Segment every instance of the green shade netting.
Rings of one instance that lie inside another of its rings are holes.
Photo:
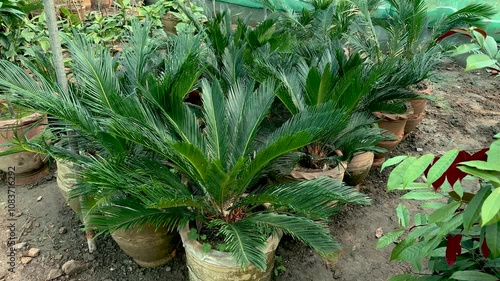
[[[485,0],[481,1],[475,0],[428,0],[427,2],[429,18],[433,21],[439,19],[444,14],[450,14],[472,3],[485,3],[497,8],[498,10],[496,15],[492,18],[484,21],[484,27],[489,35],[493,36],[498,41],[500,41],[500,0]],[[299,11],[305,8],[308,9],[312,9],[312,5],[308,2],[297,0],[217,0],[216,2],[228,3],[250,8],[263,8],[263,1],[266,1],[275,7],[283,9],[290,9],[295,11]],[[379,18],[383,18],[387,16],[387,12],[389,8],[389,4],[385,4],[375,11],[375,16]]]

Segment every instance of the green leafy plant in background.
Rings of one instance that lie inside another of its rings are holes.
[[[24,29],[28,14],[31,12],[42,8],[41,1],[28,2],[15,0],[0,0],[0,59],[8,59],[12,60],[16,58],[23,40],[28,39],[35,34],[30,34],[28,30]]]
[[[472,42],[461,45],[451,52],[450,53],[451,56],[457,56],[465,54],[468,54],[466,61],[466,71],[481,69],[485,68],[490,71],[491,75],[494,76],[499,77],[500,69],[500,51],[494,38],[490,36],[483,30],[477,27],[472,27],[468,28],[456,28],[449,31],[442,35],[439,39],[440,40],[455,34],[461,34],[469,37]]]
[[[409,261],[417,271],[421,271],[424,260],[429,260],[428,266],[433,275],[406,274],[395,276],[389,280],[496,280],[500,277],[500,134],[497,134],[489,149],[483,149],[473,154],[464,151],[452,150],[439,157],[429,153],[420,157],[400,156],[388,159],[381,168],[397,164],[390,174],[387,185],[387,190],[409,190],[400,198],[406,200],[419,200],[423,202],[420,207],[427,211],[415,213],[412,220],[409,210],[402,204],[397,205],[396,212],[401,228],[386,234],[376,244],[379,249],[398,241],[391,255],[391,260]],[[465,177],[477,180],[479,185],[469,188],[461,185]]]

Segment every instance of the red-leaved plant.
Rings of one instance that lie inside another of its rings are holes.
[[[452,150],[439,157],[429,153],[419,157],[409,156],[400,156],[389,159],[383,164],[381,169],[393,165],[397,165],[390,174],[387,185],[387,191],[398,190],[410,190],[400,198],[410,200],[418,200],[422,202],[419,209],[424,210],[415,214],[412,221],[408,208],[404,204],[399,204],[396,211],[401,228],[386,234],[379,240],[376,247],[380,248],[396,243],[391,255],[391,260],[409,261],[416,271],[421,272],[423,261],[428,261],[428,267],[432,274],[411,273],[394,276],[389,281],[420,280],[499,280],[500,276],[500,142],[500,133],[490,147],[471,154],[465,151]],[[468,178],[467,184],[462,185],[464,178]]]

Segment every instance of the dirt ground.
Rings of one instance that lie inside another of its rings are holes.
[[[122,252],[110,237],[99,237],[97,241],[98,251],[92,254],[88,253],[85,237],[80,230],[81,225],[73,212],[65,203],[57,188],[54,175],[35,185],[16,188],[17,201],[16,234],[19,238],[17,242],[27,244],[17,253],[15,273],[8,272],[7,239],[9,233],[7,217],[7,191],[5,182],[0,182],[2,193],[0,197],[0,281],[33,281],[46,280],[51,270],[54,274],[67,260],[83,261],[87,266],[82,272],[73,276],[62,276],[52,280],[120,281],[133,280],[188,280],[182,248],[179,244],[178,256],[168,265],[154,269],[141,268]],[[337,259],[328,265],[310,249],[288,237],[283,237],[276,254],[282,258],[280,264],[286,268],[275,280],[280,281],[333,280],[354,281],[358,280],[383,281],[393,275],[411,270],[407,264],[389,262],[391,247],[375,251],[375,230],[380,227],[387,233],[398,226],[394,210],[398,203],[398,194],[385,194],[385,187],[388,171],[381,173],[373,168],[366,182],[361,187],[361,191],[373,198],[373,205],[364,207],[350,207],[335,217],[330,227],[332,234],[339,240],[343,247]],[[428,105],[425,118],[415,131],[399,145],[392,155],[409,154],[438,153],[454,148],[473,150],[488,146],[494,134],[500,132],[500,79],[492,79],[484,72],[474,72],[464,73],[462,67],[449,60],[442,63],[432,79],[437,101]],[[40,255],[23,265],[20,257],[31,247],[40,249]],[[416,207],[409,203],[410,211]]]

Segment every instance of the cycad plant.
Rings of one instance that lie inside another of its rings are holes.
[[[410,93],[400,93],[395,85],[388,85],[384,83],[394,71],[397,65],[387,63],[379,67],[375,67],[365,63],[357,52],[346,56],[338,41],[330,41],[322,47],[312,48],[306,47],[311,56],[299,56],[306,51],[298,49],[294,54],[296,58],[292,64],[283,64],[279,56],[270,59],[261,58],[258,70],[274,77],[280,81],[276,91],[279,99],[292,115],[296,114],[308,106],[316,106],[327,103],[343,109],[343,116],[335,122],[334,126],[328,128],[328,136],[321,140],[305,147],[301,151],[305,153],[301,163],[304,168],[317,169],[330,168],[341,161],[348,161],[357,153],[363,151],[373,151],[378,152],[382,150],[376,144],[387,137],[384,132],[375,127],[376,118],[370,112],[385,109],[399,110],[404,104],[404,100],[416,96]]]
[[[390,0],[386,2],[389,6],[387,11],[388,15],[387,19],[378,19],[374,18],[374,10],[380,7],[383,2],[378,0],[351,0],[352,5],[360,11],[354,21],[352,33],[346,37],[352,46],[360,50],[374,60],[379,61],[382,59],[382,52],[386,49],[389,56],[401,56],[407,60],[420,53],[440,53],[441,47],[437,45],[436,39],[442,34],[454,27],[464,26],[477,24],[483,19],[493,16],[495,13],[494,9],[489,5],[481,3],[470,4],[463,8],[449,15],[444,15],[436,21],[432,23],[432,29],[427,29],[431,23],[428,14],[427,6],[425,0]],[[373,22],[379,25],[387,32],[388,38],[386,43],[382,42],[378,37]],[[368,40],[362,38],[366,38],[366,34],[371,34]],[[372,54],[378,54],[376,57]]]
[[[171,228],[184,227],[188,222],[200,233],[213,233],[224,241],[226,248],[242,266],[252,264],[261,270],[266,267],[265,255],[261,252],[268,236],[279,231],[289,234],[323,254],[334,252],[340,245],[330,236],[326,223],[328,218],[336,212],[343,203],[369,203],[369,198],[335,181],[323,178],[313,181],[272,186],[260,185],[259,180],[288,154],[325,136],[325,128],[333,127],[344,111],[328,103],[305,108],[271,133],[263,132],[261,126],[275,97],[276,81],[271,79],[258,83],[250,76],[243,73],[234,77],[228,69],[222,69],[220,77],[210,73],[200,82],[202,103],[199,116],[183,100],[197,81],[197,74],[205,68],[192,58],[202,57],[203,49],[196,37],[174,37],[167,45],[167,59],[159,72],[154,66],[155,59],[146,59],[155,53],[148,43],[147,31],[136,30],[133,36],[145,40],[133,40],[121,57],[114,59],[104,49],[96,54],[94,47],[82,41],[69,41],[74,62],[80,62],[80,69],[74,68],[74,79],[82,78],[72,95],[61,93],[34,71],[35,79],[13,64],[0,62],[5,71],[0,76],[0,84],[16,93],[18,103],[44,108],[52,114],[72,124],[85,135],[102,136],[102,141],[123,157],[106,157],[98,153],[83,160],[78,156],[73,157],[83,165],[82,176],[83,183],[74,196],[82,194],[93,196],[97,202],[87,214],[89,224],[106,231],[150,223]],[[122,154],[123,146],[116,139],[123,139],[148,153]],[[237,50],[227,48],[223,60],[223,68],[231,65],[227,59],[235,56],[230,53]],[[270,203],[270,208],[262,208],[263,203]]]
[[[492,6],[481,3],[471,4],[449,15],[444,15],[436,21],[431,23],[428,14],[427,6],[425,0],[390,0],[386,2],[389,6],[387,19],[374,19],[374,10],[384,2],[377,0],[349,0],[360,11],[353,21],[351,32],[345,36],[351,47],[358,50],[375,64],[381,62],[386,59],[399,60],[401,65],[410,64],[419,71],[415,72],[411,70],[397,74],[401,77],[407,77],[408,83],[402,87],[407,88],[429,78],[430,72],[440,60],[445,47],[439,44],[436,39],[442,34],[454,27],[465,26],[472,24],[477,24],[483,19],[490,17],[496,13]],[[387,42],[381,41],[374,26],[374,22],[382,27],[387,35]],[[432,24],[432,29],[427,28]],[[427,98],[423,96],[419,98]]]

